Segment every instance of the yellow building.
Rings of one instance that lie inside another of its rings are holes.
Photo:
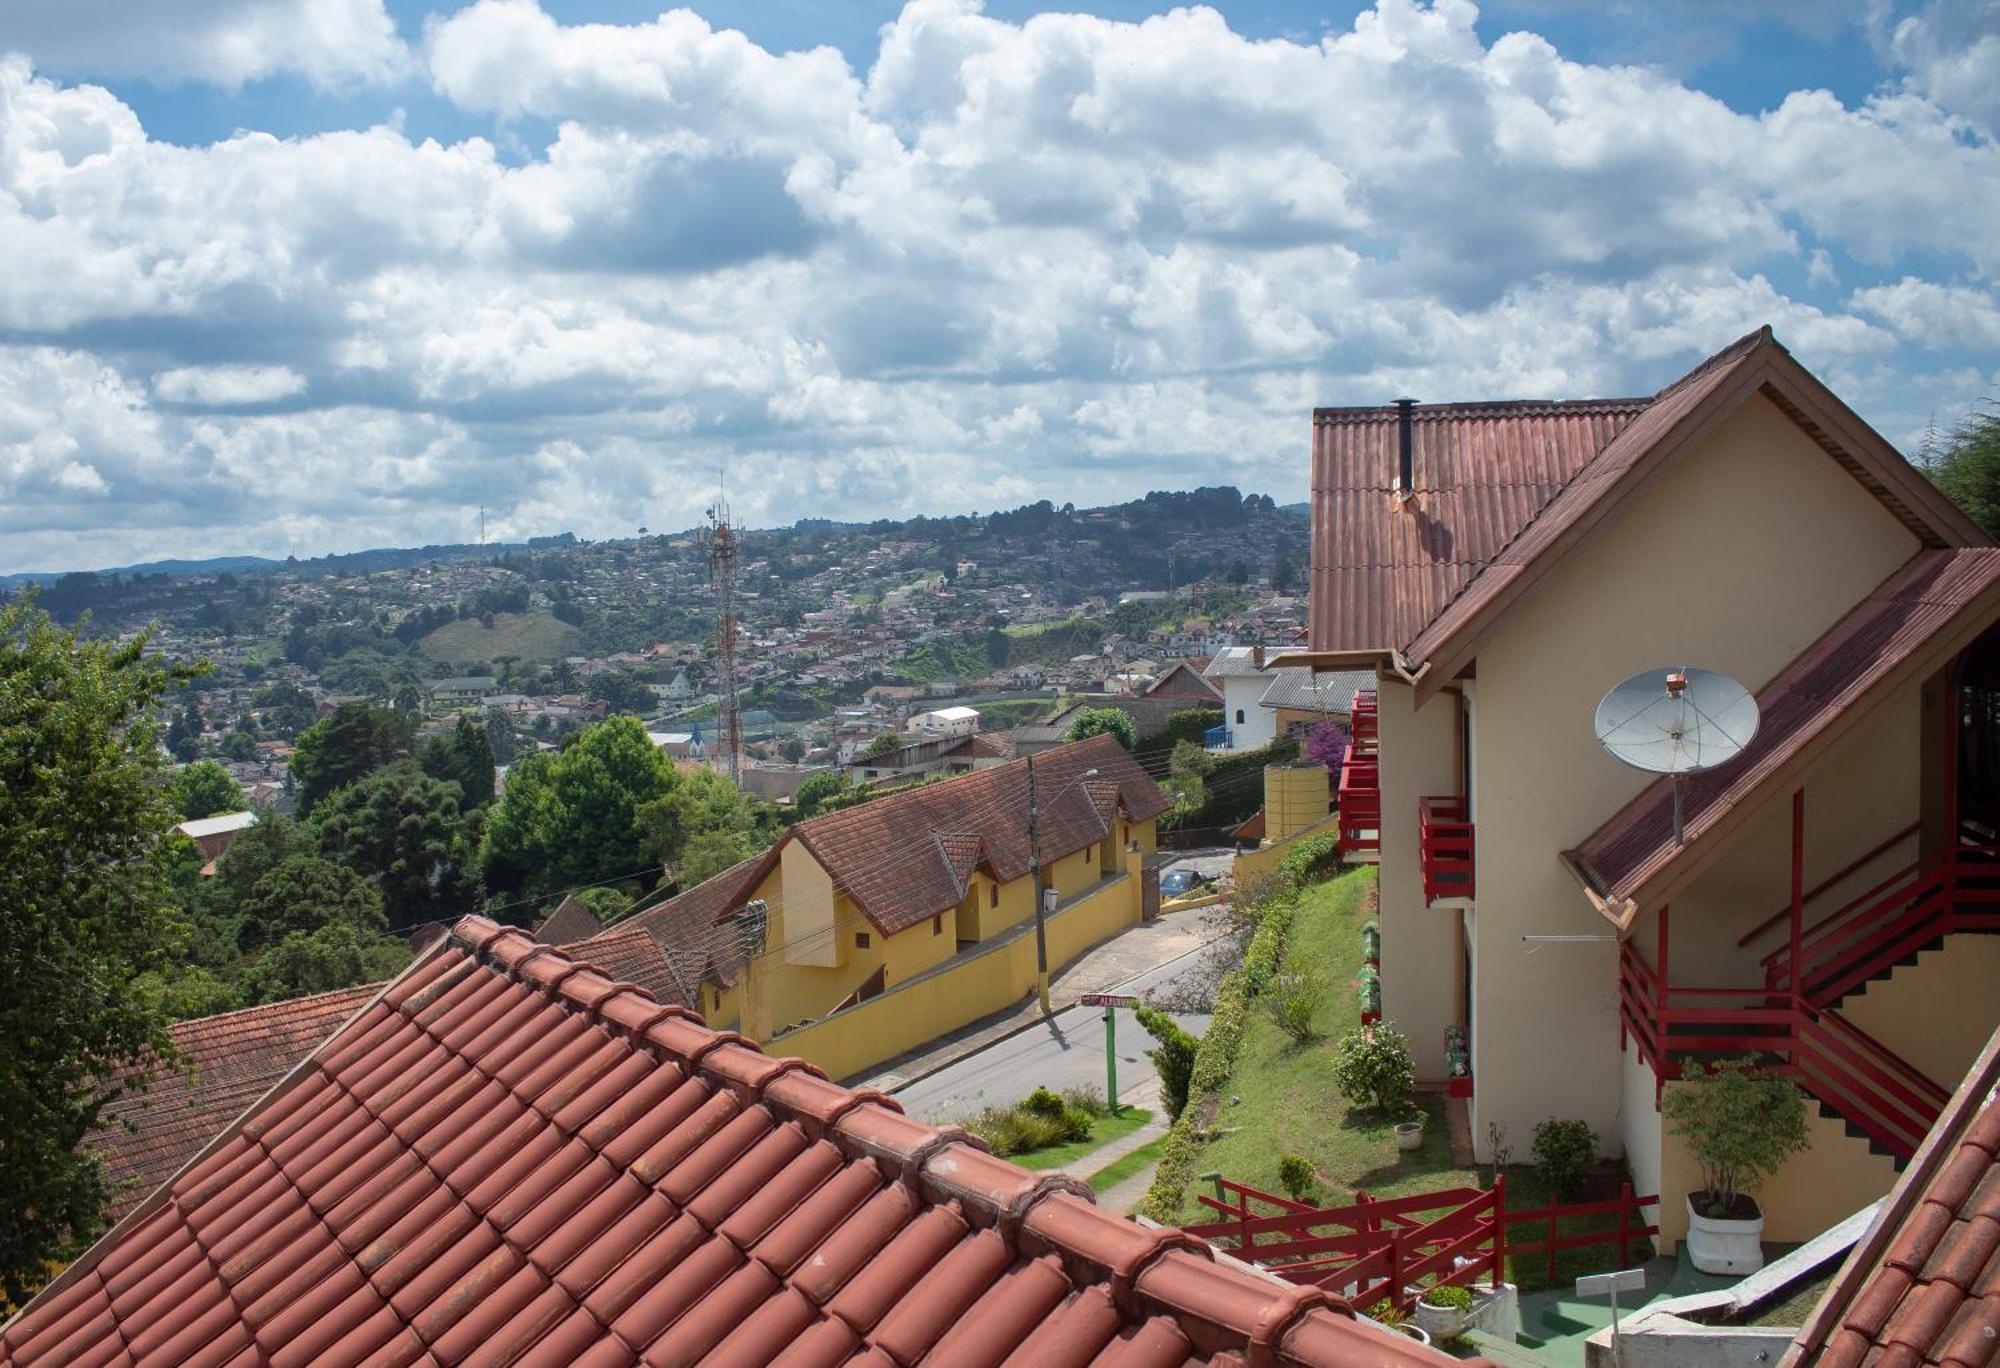
[[[1172,801],[1113,737],[1104,734],[1009,764],[904,791],[797,823],[771,849],[658,906],[639,912],[582,950],[657,993],[762,1042],[809,1027],[779,1047],[844,1074],[897,1054],[1018,1000],[1036,987],[1029,821],[1031,771],[1044,886],[1052,892],[1048,920],[1050,969],[1157,907],[1157,880],[1148,862],[1156,847],[1156,821]],[[859,1011],[876,1003],[899,1010]]]
[[[2000,938],[1967,933],[2000,927],[1990,856],[2000,801],[2000,549],[1765,331],[1745,337],[1650,399],[1325,409],[1314,413],[1314,555],[1310,647],[1277,663],[1373,671],[1339,792],[1348,854],[1380,862],[1382,1010],[1411,1036],[1422,1076],[1443,1077],[1447,1027],[1469,1034],[1471,1133],[1483,1159],[1498,1126],[1519,1154],[1546,1117],[1588,1119],[1607,1154],[1626,1156],[1641,1191],[1662,1193],[1661,1224],[1670,1240],[1686,1230],[1682,1195],[1700,1181],[1658,1106],[1691,1060],[1754,1051],[1794,1075],[1814,1100],[1812,1144],[1763,1193],[1767,1239],[1802,1240],[1883,1193],[2000,1017]],[[1740,758],[1687,783],[1683,841],[1675,841],[1671,782],[1617,764],[1596,743],[1592,713],[1607,690],[1642,670],[1688,664],[1732,675],[1757,695],[1763,725]]]

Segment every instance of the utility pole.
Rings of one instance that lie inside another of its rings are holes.
[[[1043,871],[1040,853],[1037,798],[1034,757],[1031,752],[1026,758],[1028,789],[1028,830],[1033,880],[1037,975],[1037,993],[1040,1009],[1045,1017],[1050,1013],[1049,977],[1044,907],[1045,897]]]

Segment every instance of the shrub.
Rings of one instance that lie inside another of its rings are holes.
[[[1020,1104],[1021,1109],[1035,1115],[1046,1117],[1060,1117],[1065,1109],[1065,1101],[1063,1097],[1045,1087],[1036,1087]]]
[[[1432,1307],[1468,1312],[1473,1308],[1473,1298],[1471,1292],[1465,1287],[1457,1285],[1444,1285],[1430,1287],[1423,1294],[1421,1300]]]
[[[1062,1141],[1069,1142],[1086,1140],[1091,1137],[1095,1118],[1092,1113],[1080,1107],[1070,1106],[1063,1108],[1055,1119],[1061,1128]]]
[[[1286,1154],[1279,1159],[1278,1174],[1280,1182],[1287,1194],[1295,1201],[1303,1201],[1316,1185],[1316,1175],[1310,1160],[1295,1154]]]
[[[1169,1117],[1178,1120],[1188,1101],[1198,1043],[1197,1039],[1182,1028],[1166,1013],[1153,1008],[1139,1007],[1135,1014],[1139,1022],[1159,1044],[1147,1053],[1155,1065],[1160,1080],[1163,1105]]]
[[[1753,1058],[1718,1061],[1705,1074],[1692,1074],[1665,1094],[1663,1112],[1673,1134],[1684,1141],[1704,1173],[1705,1186],[1695,1205],[1711,1218],[1729,1219],[1740,1197],[1748,1197],[1792,1155],[1809,1149],[1805,1103],[1797,1087],[1788,1079],[1766,1073]]]
[[[1407,1109],[1414,1086],[1414,1069],[1406,1037],[1390,1022],[1386,1021],[1355,1030],[1343,1037],[1336,1046],[1333,1063],[1334,1080],[1344,1096],[1357,1107],[1384,1113],[1399,1113]]]
[[[1305,1044],[1317,1039],[1320,1033],[1315,1023],[1316,1016],[1328,994],[1325,978],[1309,966],[1278,975],[1272,981],[1263,1000],[1267,1012],[1277,1026],[1297,1043]]]
[[[1277,865],[1277,875],[1295,887],[1311,883],[1339,868],[1339,840],[1337,831],[1328,830],[1300,839]]]
[[[1561,1198],[1570,1199],[1580,1194],[1585,1177],[1596,1158],[1598,1143],[1596,1134],[1589,1123],[1581,1119],[1563,1120],[1551,1118],[1538,1124],[1533,1132],[1532,1146],[1537,1174],[1552,1193]]]
[[[1385,1298],[1378,1302],[1365,1313],[1369,1318],[1389,1328],[1394,1328],[1407,1322],[1408,1316],[1397,1308],[1392,1300]]]

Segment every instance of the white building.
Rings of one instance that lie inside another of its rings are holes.
[[[977,709],[965,706],[954,706],[925,712],[918,720],[918,729],[925,739],[953,736],[968,736],[978,731],[980,715]]]
[[[1224,744],[1209,748],[1236,751],[1257,749],[1270,743],[1275,737],[1275,711],[1260,706],[1263,695],[1272,682],[1274,672],[1266,667],[1266,653],[1263,646],[1229,647],[1217,651],[1202,676],[1224,696]]]

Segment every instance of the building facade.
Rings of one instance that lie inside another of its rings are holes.
[[[1663,1092],[1703,1060],[1751,1054],[1796,1078],[1812,1098],[1812,1145],[1762,1193],[1768,1239],[1805,1239],[1885,1191],[2000,1016],[2000,936],[1986,871],[2000,809],[1994,622],[2000,618],[2000,549],[1763,330],[1737,342],[1652,398],[1630,400],[1318,410],[1314,415],[1314,594],[1309,648],[1279,663],[1374,672],[1354,707],[1354,740],[1339,788],[1343,845],[1351,858],[1380,861],[1383,1012],[1411,1037],[1422,1077],[1443,1078],[1447,1027],[1469,1033],[1471,1131],[1482,1159],[1500,1134],[1519,1152],[1542,1119],[1583,1117],[1644,1191],[1660,1191],[1663,1234],[1678,1238],[1698,1172],[1660,1115]],[[1591,717],[1607,690],[1642,670],[1693,664],[1730,674],[1755,693],[1764,722],[1739,759],[1687,782],[1677,842],[1672,782],[1619,765],[1596,742]]]

